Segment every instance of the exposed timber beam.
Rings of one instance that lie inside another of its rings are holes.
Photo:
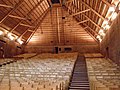
[[[52,3],[51,0],[47,0],[50,6],[52,7]]]
[[[89,21],[89,19],[85,20],[82,21],[77,23],[78,24],[84,23]]]
[[[96,26],[100,29],[102,28],[92,20],[87,16],[85,14],[81,14],[85,17]]]
[[[20,25],[31,28],[35,28],[35,26],[28,25],[26,24],[20,23]]]
[[[21,39],[25,33],[27,33],[29,29],[28,29],[22,33],[18,38],[19,39]]]
[[[30,13],[34,11],[39,5],[40,7],[40,4],[45,0],[40,0],[36,5],[33,9],[32,7],[32,11],[31,9]]]
[[[110,7],[111,5],[108,1],[104,0],[101,1],[103,2],[108,6]],[[73,1],[74,0],[67,0],[66,4],[67,3],[69,3]]]
[[[24,18],[26,18],[38,7],[42,2],[43,1],[45,0],[43,0],[38,3],[38,4],[27,13]],[[23,20],[21,20],[15,27],[10,30],[10,32],[12,32],[21,24]]]
[[[87,26],[82,29],[84,29],[89,28]]]
[[[94,37],[96,36],[92,35],[88,30],[85,29],[89,28],[95,35],[99,35],[96,31],[92,29],[87,25],[84,29],[89,35],[91,35],[91,38],[92,36],[97,43],[98,43],[98,40]],[[102,28],[98,25],[88,17],[85,15],[88,21],[91,21],[94,25],[95,23],[95,26],[99,27],[97,28]],[[66,8],[71,11],[67,6]],[[82,14],[83,14],[83,13],[82,12]],[[78,21],[78,23],[79,23],[79,22]],[[85,25],[86,25],[86,24],[85,23]]]
[[[11,8],[13,8],[13,6],[6,5],[4,4],[0,4],[0,7]]]
[[[39,21],[36,26],[34,30],[25,43],[26,45],[32,37],[39,27],[43,18],[45,17],[50,9],[47,9],[44,14],[40,17],[38,21]],[[41,17],[42,17],[42,18],[41,19]]]
[[[101,15],[96,11],[87,4],[85,2],[81,1],[79,1],[87,7],[98,16],[102,19],[104,20],[106,18]]]
[[[74,0],[66,0],[66,3],[69,3],[73,1]]]
[[[18,4],[16,4],[14,8],[1,20],[0,23],[1,24],[8,16],[20,6],[24,1],[25,0],[20,0]]]
[[[97,27],[100,29],[102,28],[91,19],[83,13],[81,14],[85,17]],[[75,6],[74,5],[74,7],[75,7]]]
[[[99,35],[97,32],[87,25],[90,30],[96,35]]]
[[[28,30],[26,31],[33,32],[33,30],[32,30]]]
[[[17,16],[11,15],[7,15],[10,17],[19,19],[28,20],[26,18]]]
[[[99,42],[98,41],[93,34],[92,34],[88,31],[88,27],[95,35],[100,35],[96,32],[94,32],[96,31],[91,28],[86,24],[84,25],[87,26],[83,29],[96,41],[98,44]]]
[[[93,32],[96,34],[99,35],[96,31],[91,28],[85,23],[84,24],[86,27],[83,29],[90,28],[92,31]],[[91,21],[88,19],[86,20],[83,21]],[[88,18],[87,16],[85,17]]]
[[[87,30],[86,30],[88,27],[91,31],[95,31],[88,26],[87,28],[85,29],[84,29],[94,40],[98,43],[99,43],[97,39],[96,39],[94,35],[93,35]]]
[[[86,19],[87,17],[87,21],[88,20],[91,22],[100,29],[102,28],[92,20],[87,16],[83,13],[82,14]],[[93,30],[93,32],[97,34],[97,32]],[[67,9],[68,9],[68,8],[67,7]]]
[[[87,10],[80,11],[69,16],[74,16],[85,12],[90,11],[90,9],[85,9]]]
[[[108,6],[110,7],[111,5],[108,1],[104,0],[101,1],[103,2]]]

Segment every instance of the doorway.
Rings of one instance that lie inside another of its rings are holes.
[[[58,47],[55,47],[55,53],[58,54]]]

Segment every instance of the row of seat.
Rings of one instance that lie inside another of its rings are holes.
[[[74,64],[75,61],[77,57],[77,54],[68,54],[65,56],[64,54],[59,56],[59,53],[57,57],[57,55],[50,54],[54,56],[52,56],[51,57],[53,58],[46,58],[50,56],[47,56],[49,54],[42,54],[44,55],[40,54],[32,58],[27,59],[23,59],[19,60],[16,62],[5,65],[1,67],[0,68],[0,90],[66,90],[66,89],[68,86],[68,84],[71,74]],[[45,58],[44,59],[41,57],[45,56]],[[62,58],[60,57],[62,56]]]
[[[99,58],[94,57],[90,58],[92,57],[88,58],[86,58],[87,63],[87,67],[88,71],[90,84],[91,90],[120,90],[120,67],[112,61],[109,59],[102,58],[98,57]]]
[[[85,57],[83,56],[79,56],[76,61],[74,67],[74,71],[73,69],[72,75],[69,86],[69,89],[67,90],[90,90],[88,77],[86,64]]]
[[[36,56],[38,54],[36,53],[24,53],[26,54],[22,54],[14,56],[15,58],[18,57],[22,57],[26,59],[32,57]]]
[[[8,63],[12,63],[16,60],[11,59],[7,58],[9,59],[3,59],[5,58],[1,59],[0,60],[0,67],[3,65],[10,64]]]

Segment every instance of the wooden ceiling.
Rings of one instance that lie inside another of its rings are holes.
[[[0,27],[1,27],[8,31],[8,33],[12,33],[16,35],[18,37],[16,38],[21,38],[25,40],[26,41],[34,32],[41,22],[45,15],[49,9],[49,5],[47,1],[48,0],[0,0]]]
[[[3,31],[5,30],[7,33],[5,34],[11,33],[16,36],[17,39],[21,38],[22,40],[27,41],[30,39],[37,29],[45,16],[52,6],[53,0],[52,1],[50,0],[0,0],[0,30]],[[73,16],[78,22],[82,27],[87,27],[84,29],[91,33],[90,34],[96,38],[98,36],[102,37],[99,32],[103,27],[102,26],[103,22],[107,19],[109,21],[107,17],[108,13],[109,8],[114,4],[116,7],[116,9],[119,5],[120,0],[60,0],[60,2],[61,6],[65,7],[67,11],[68,11],[70,15],[65,17]],[[115,11],[119,12],[119,10],[115,9]],[[106,33],[106,31],[103,32]],[[57,3],[57,0],[56,1]]]
[[[68,11],[71,15],[69,16],[72,16],[79,22],[77,23],[84,27],[88,27],[85,30],[87,31],[99,41],[101,41],[104,37],[108,29],[109,28],[104,28],[107,27],[109,25],[110,28],[110,24],[111,25],[113,21],[112,20],[113,17],[116,17],[112,14],[117,13],[118,15],[119,11],[120,10],[118,10],[120,6],[120,0],[67,0],[67,3],[66,1],[65,6]],[[112,6],[113,8],[114,6],[114,10],[112,11],[110,11]],[[109,24],[104,23],[106,22]]]

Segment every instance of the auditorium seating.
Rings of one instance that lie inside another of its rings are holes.
[[[0,66],[8,64],[13,62],[14,60],[10,58],[4,59],[6,58],[1,58],[0,61]]]
[[[77,57],[77,53],[72,53],[70,54],[57,54],[59,55],[53,54],[40,54],[35,56],[35,57],[27,59],[24,58],[15,62],[9,64],[3,65],[5,66],[0,67],[0,90],[66,90],[68,86],[70,78],[71,73],[74,65],[74,63]],[[50,57],[52,58],[47,58]]]
[[[91,90],[120,90],[120,67],[109,59],[106,59],[100,56],[103,56],[99,54],[90,54],[92,55],[88,54],[84,55],[86,56],[87,66],[89,77],[90,84]]]
[[[15,57],[22,57],[26,59],[29,58],[31,58],[37,55],[36,53],[24,53],[26,54],[22,54],[14,56]]]

